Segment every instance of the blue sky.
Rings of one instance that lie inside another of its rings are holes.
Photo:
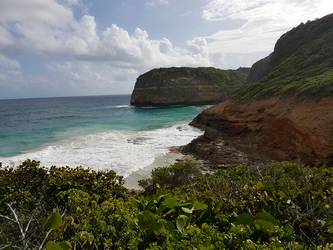
[[[39,0],[0,0],[0,98],[12,98],[110,94],[131,94],[137,76],[155,67],[184,66],[212,66],[222,68],[237,68],[241,66],[250,66],[256,61],[271,52],[277,39],[285,32],[301,23],[318,18],[333,12],[333,1],[328,0],[190,0]]]

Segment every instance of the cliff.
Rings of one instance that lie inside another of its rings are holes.
[[[243,99],[252,99],[265,98],[273,96],[289,96],[304,97],[315,96],[320,97],[331,96],[333,93],[332,83],[333,75],[333,13],[320,19],[300,25],[283,35],[276,43],[273,53],[253,65],[248,76],[248,88],[238,94]]]
[[[259,162],[263,162],[272,160],[281,161],[288,160],[312,165],[321,164],[333,165],[333,98],[323,98],[319,100],[311,100],[303,101],[292,98],[272,98],[263,100],[245,102],[241,103],[232,101],[228,101],[221,103],[206,110],[197,117],[191,124],[206,131],[205,135],[194,141],[186,147],[186,151],[194,153],[201,158],[212,161],[213,165],[225,166],[236,165],[244,163]]]
[[[223,102],[204,111],[191,124],[205,130],[205,135],[194,141],[183,149],[184,152],[190,152],[207,161],[215,167],[227,167],[244,163],[289,160],[312,165],[325,164],[333,167],[333,15],[329,15],[320,19],[300,25],[282,36],[278,41],[272,54],[256,63],[251,68],[246,87],[239,91],[237,98]]]
[[[224,100],[233,95],[237,89],[245,83],[249,69],[245,68],[241,68],[238,70],[222,70],[214,68],[185,68],[187,67],[178,68],[172,67],[174,68],[162,68],[152,70],[142,75],[137,79],[131,98],[131,104],[137,106],[159,106],[182,105],[191,105],[214,104]]]

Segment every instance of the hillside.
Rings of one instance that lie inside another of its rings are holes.
[[[302,24],[283,35],[277,42],[272,54],[254,64],[250,71],[248,80],[250,87],[239,94],[243,99],[262,98],[281,95],[286,96],[314,96],[318,97],[329,96],[333,95],[333,13],[320,19]]]
[[[237,98],[223,102],[202,112],[191,124],[206,130],[205,135],[195,140],[183,150],[208,161],[210,165],[221,168],[243,163],[254,164],[261,162],[286,160],[305,163],[311,165],[333,165],[333,40],[333,14],[317,20],[300,25],[283,35],[277,42],[273,53],[267,57],[254,64],[250,71],[247,86],[237,93]]]
[[[191,105],[214,104],[224,100],[234,95],[237,90],[246,82],[248,72],[248,68],[241,68],[237,70],[222,70],[210,67],[208,68],[188,68],[184,67],[178,68],[175,67],[171,68],[162,68],[152,70],[142,75],[137,79],[131,99],[131,104],[137,106],[158,106],[181,105]]]

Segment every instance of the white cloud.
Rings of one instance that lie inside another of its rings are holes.
[[[5,56],[0,54],[0,67],[1,69],[16,70],[20,69],[20,64],[15,60],[10,59]]]
[[[284,33],[302,22],[320,17],[333,12],[333,0],[278,0],[255,0],[251,1],[243,0],[210,0],[204,8],[201,16],[208,21],[244,20],[244,25],[237,29],[220,31],[208,37],[209,43],[209,49],[210,53],[220,52],[227,53],[250,53],[266,51],[272,51],[276,40]]]
[[[81,94],[97,93],[107,93],[108,90],[114,93],[130,93],[136,77],[140,74],[155,67],[180,66],[196,66],[211,65],[206,48],[207,44],[205,38],[198,38],[188,42],[188,46],[181,48],[173,45],[171,41],[166,38],[158,39],[151,39],[145,30],[138,28],[131,33],[115,24],[114,23],[99,33],[95,17],[90,15],[84,15],[78,19],[74,17],[73,12],[70,6],[77,3],[77,1],[66,1],[66,6],[54,0],[28,0],[21,5],[22,1],[16,0],[4,0],[0,5],[0,51],[15,51],[15,53],[30,57],[58,58],[59,63],[47,63],[46,68],[41,68],[39,74],[24,73],[24,78],[18,67],[15,72],[22,77],[13,77],[13,74],[4,74],[5,70],[1,71],[1,83],[6,84],[13,83],[7,92],[13,93],[19,89],[24,95],[24,91],[38,89],[46,95],[61,95],[61,90],[75,95],[78,89]],[[1,57],[2,61],[9,63],[8,58]]]
[[[291,22],[300,22],[305,19],[313,19],[332,12],[333,8],[333,2],[330,0],[319,0],[315,1],[311,0],[254,0],[250,1],[240,0],[210,0],[204,8],[202,15],[206,20],[215,21],[230,19],[243,19],[248,21],[261,20],[278,20],[282,21],[282,25],[290,25]]]
[[[14,43],[13,39],[11,35],[5,28],[0,25],[0,48],[2,47],[6,47],[12,45]]]
[[[185,42],[185,46],[180,47],[175,45],[167,38],[152,39],[146,30],[138,28],[131,32],[115,24],[111,24],[102,31],[94,17],[88,14],[80,16],[74,15],[73,8],[82,8],[81,0],[0,0],[0,85],[11,84],[10,88],[20,89],[23,95],[25,90],[33,91],[38,89],[47,95],[61,95],[61,90],[66,90],[66,93],[74,95],[79,88],[80,94],[89,94],[110,93],[130,92],[136,77],[140,74],[155,67],[182,66],[213,66],[229,68],[235,68],[239,66],[249,65],[272,50],[277,38],[292,27],[304,21],[318,17],[333,11],[331,0],[287,0],[255,0],[251,1],[231,0],[209,0],[203,9],[202,18],[208,22],[230,22],[230,20],[243,20],[244,24],[238,28],[220,31],[204,37],[196,37]],[[21,72],[21,65],[16,61],[5,56],[14,51],[16,55],[49,58],[46,68],[41,69],[39,74],[32,75],[25,71]],[[166,0],[150,0],[144,2],[150,6],[165,5],[170,2]]]
[[[64,6],[53,0],[31,0],[27,1],[17,0],[1,0],[0,7],[0,23],[11,23],[16,22],[21,24],[34,25],[48,25],[51,27],[56,27],[63,26],[67,24],[73,20],[73,15],[71,9]]]
[[[79,5],[81,1],[79,0],[60,0],[60,4],[61,3],[68,6],[74,6]]]
[[[161,5],[167,5],[169,4],[169,0],[149,0],[144,4],[147,6],[153,7]]]
[[[3,87],[9,83],[11,83],[11,84],[10,88],[15,87],[16,84],[22,80],[22,76],[21,72],[20,65],[17,61],[9,58],[4,55],[0,54],[0,86]]]
[[[89,15],[84,15],[79,20],[75,19],[71,9],[53,0],[32,0],[25,2],[24,6],[17,4],[22,1],[14,0],[3,0],[6,2],[1,3],[0,18],[0,32],[1,36],[0,43],[2,49],[10,49],[29,54],[55,55],[66,58],[73,58],[80,60],[109,61],[111,64],[125,67],[144,68],[146,69],[154,66],[181,65],[205,65],[209,64],[207,55],[202,53],[199,57],[198,52],[193,54],[191,49],[175,47],[168,39],[164,38],[157,40],[151,39],[146,31],[138,28],[131,34],[126,30],[114,24],[97,34],[97,25],[94,17]],[[24,9],[32,10],[25,13]]]
[[[127,93],[132,90],[132,87],[139,71],[131,68],[124,68],[114,67],[106,62],[97,62],[71,60],[63,63],[53,63],[48,65],[48,73],[59,81],[62,86],[57,85],[57,88],[62,89],[66,88],[70,94],[75,94],[80,87],[80,91],[86,94],[100,93],[120,94]]]

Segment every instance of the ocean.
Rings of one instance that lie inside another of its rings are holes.
[[[74,97],[0,100],[0,161],[3,166],[14,166],[26,159],[40,160],[43,166],[83,166],[98,170],[109,169],[115,170],[120,175],[127,176],[136,171],[152,164],[156,158],[168,153],[170,147],[185,145],[203,133],[187,124],[202,111],[204,107],[189,106],[185,107],[153,108],[136,108],[129,105],[130,96],[92,96],[90,97]]]

